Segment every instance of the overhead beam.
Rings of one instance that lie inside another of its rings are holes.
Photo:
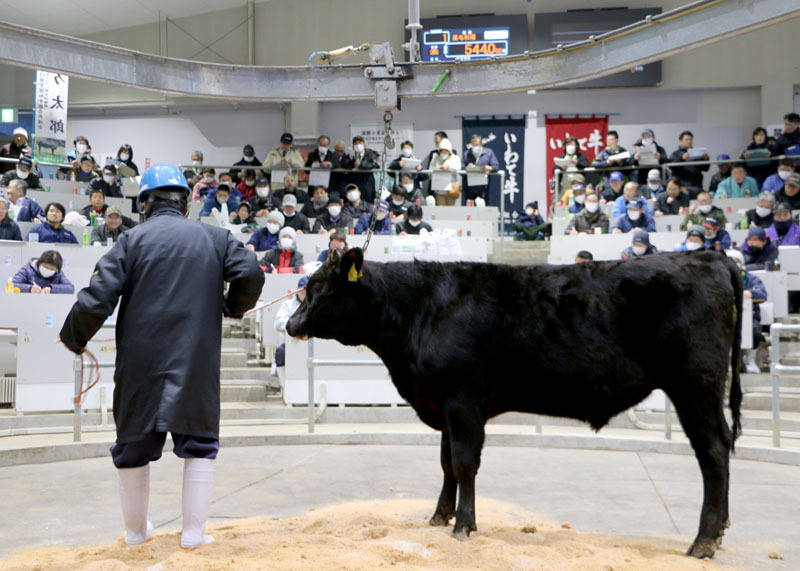
[[[668,13],[643,26],[599,37],[596,41],[567,46],[563,51],[538,53],[484,63],[430,63],[400,64],[407,77],[397,82],[400,98],[431,97],[434,86],[447,68],[451,74],[434,96],[491,94],[557,87],[593,79],[663,59],[676,54],[800,16],[800,2],[796,0],[717,0],[695,3],[694,8],[672,18]],[[374,97],[374,82],[365,75],[365,66],[337,66],[334,71],[322,73],[303,66],[270,67],[223,65],[163,57],[6,23],[0,21],[0,62],[16,66],[65,73],[72,77],[178,95],[245,101],[336,100]]]

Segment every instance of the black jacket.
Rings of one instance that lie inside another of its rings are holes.
[[[6,215],[0,223],[0,240],[13,240],[22,241],[21,231],[18,225]]]
[[[27,185],[28,190],[44,190],[40,180],[37,174],[33,172],[30,172],[24,181]],[[14,169],[4,173],[0,179],[0,186],[4,188],[8,187],[10,182],[19,178],[16,173],[16,169]]]
[[[114,184],[110,185],[104,181],[102,177],[99,178],[95,178],[88,183],[87,195],[93,190],[98,189],[102,190],[106,197],[123,197],[121,181],[117,179]]]
[[[788,203],[793,211],[800,209],[800,193],[796,194],[791,197],[786,193],[786,188],[784,187],[783,189],[774,193],[776,202],[776,204],[784,203]]]
[[[375,194],[375,181],[373,172],[366,173],[352,173],[350,176],[350,181],[358,186],[361,192],[362,199],[370,203],[374,202]],[[359,165],[357,169],[375,169],[379,168],[377,151],[367,148],[364,152]],[[355,168],[355,161],[357,156],[354,152],[352,168]]]
[[[239,173],[242,173],[244,169],[251,169],[255,171],[257,176],[260,176],[259,173],[262,163],[261,159],[260,161],[254,154],[253,160],[249,162],[243,158],[232,164],[235,166],[242,166],[243,170],[237,169],[232,169],[228,172],[234,180],[238,182],[242,180]]]
[[[660,211],[665,215],[675,215],[679,214],[679,210],[682,206],[688,208],[690,204],[689,196],[687,192],[680,192],[678,196],[670,203],[667,202],[669,197],[666,191],[662,191],[656,195],[656,204],[654,210]]]
[[[311,168],[314,163],[333,162],[333,152],[329,148],[324,157],[320,157],[319,150],[315,148],[314,150],[310,152],[305,163],[305,167]]]
[[[395,225],[395,227],[397,234],[403,233],[403,232],[409,235],[419,235],[421,230],[424,229],[429,232],[433,231],[431,226],[425,221],[420,221],[420,224],[416,227],[409,224],[407,220],[403,220]]]
[[[312,229],[312,233],[317,233],[322,229],[328,231],[332,229],[341,230],[348,234],[349,229],[354,228],[354,222],[352,218],[345,214],[341,213],[339,217],[336,221],[331,220],[330,215],[326,212],[325,214],[316,218],[314,225]]]
[[[703,172],[709,170],[709,164],[701,165],[675,166],[671,167],[673,174],[679,177],[682,182],[687,186],[695,188],[703,188]],[[679,146],[668,159],[671,163],[686,162],[682,157],[688,149]],[[690,159],[693,163],[695,159]]]
[[[81,291],[60,332],[61,340],[74,352],[80,351],[96,333],[121,299],[116,328],[116,355],[114,409],[118,444],[136,441],[153,430],[218,439],[220,408],[220,356],[222,315],[239,316],[254,306],[262,290],[264,277],[255,257],[228,230],[186,219],[176,209],[162,208],[154,213],[148,221],[121,235],[116,244],[98,261],[89,286]],[[224,282],[230,283],[227,295],[223,295]]]
[[[297,231],[301,231],[305,233],[310,233],[310,224],[309,219],[305,215],[300,212],[296,211],[294,216],[290,217],[284,213],[285,222],[283,227],[290,227]]]

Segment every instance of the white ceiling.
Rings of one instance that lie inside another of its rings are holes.
[[[0,0],[0,20],[71,36],[81,36],[109,30],[159,22],[159,10],[163,21],[165,16],[172,19],[245,6],[246,0],[104,0],[100,2],[93,0],[35,0],[31,2],[20,2],[16,0]]]

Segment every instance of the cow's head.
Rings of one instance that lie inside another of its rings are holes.
[[[361,315],[367,313],[370,295],[368,289],[364,284],[363,263],[363,251],[359,248],[353,248],[342,254],[337,250],[331,250],[327,262],[309,278],[306,288],[306,297],[287,323],[286,330],[289,335],[300,338],[314,337],[328,339],[334,339],[346,345],[360,345],[365,343],[368,329]]]

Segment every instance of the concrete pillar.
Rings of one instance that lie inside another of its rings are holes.
[[[782,123],[784,115],[792,111],[793,107],[794,83],[790,78],[785,78],[776,77],[761,86],[761,115],[762,125]]]
[[[286,103],[286,118],[285,122],[287,131],[293,134],[294,138],[307,139],[315,139],[322,133],[319,133],[319,109],[320,103],[316,101],[295,101],[290,103]]]

